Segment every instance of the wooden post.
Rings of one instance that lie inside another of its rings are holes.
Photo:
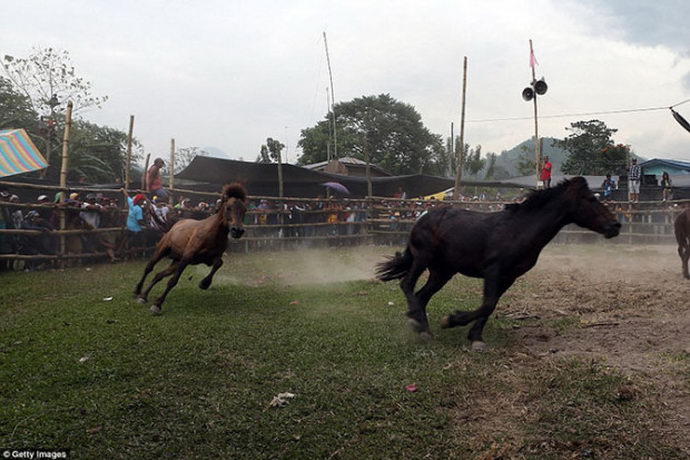
[[[175,139],[171,138],[170,154],[169,177],[169,187],[171,194],[174,188],[174,181],[175,159]]]
[[[283,198],[284,194],[283,174],[282,169],[282,157],[281,152],[282,148],[278,148],[278,161],[277,165],[278,169],[278,187],[279,185],[278,196],[279,198]],[[282,207],[282,202],[281,205]]]
[[[534,137],[535,151],[535,158],[536,180],[538,185],[540,180],[541,166],[541,153],[539,137],[538,132],[538,120],[537,95],[535,90],[533,99],[534,111],[534,115],[535,133]],[[532,73],[532,83],[536,82],[535,67],[534,65],[531,65]],[[531,38],[529,41],[530,47],[530,60],[533,55],[533,46]]]
[[[467,58],[465,55],[463,65],[463,81],[462,96],[461,115],[460,138],[460,147],[457,161],[457,165],[454,189],[453,192],[453,200],[459,200],[460,187],[462,176],[462,171],[465,153],[464,134],[465,107],[466,97],[467,67]]]
[[[366,167],[367,189],[367,198],[371,198],[373,195],[373,187],[371,177],[371,170],[370,159],[369,146],[367,141],[365,150],[366,158]]]
[[[452,163],[451,159],[454,158],[455,149],[454,130],[454,122],[451,122],[450,133],[450,139],[451,139],[449,147],[449,161],[447,173],[451,176],[452,176],[453,172]]]
[[[68,101],[65,117],[65,125],[63,139],[60,178],[60,203],[64,203],[66,194],[67,178],[69,163],[69,140],[72,121],[73,102]],[[61,208],[59,215],[59,220],[60,230],[66,230],[66,217],[64,208]],[[61,234],[60,239],[59,256],[64,256],[66,248],[65,241],[65,236]]]
[[[129,188],[130,184],[131,158],[133,135],[134,115],[130,115],[130,119],[128,136],[127,147],[127,157],[126,161],[125,182],[125,188],[126,192]]]
[[[147,154],[145,162],[144,172],[141,179],[141,189],[145,191],[149,190],[148,189],[148,173],[147,175],[149,164],[150,158],[150,154]]]

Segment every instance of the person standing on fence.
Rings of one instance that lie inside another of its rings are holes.
[[[664,171],[662,175],[661,181],[662,191],[662,201],[668,201],[672,200],[672,182],[668,173]]]
[[[165,200],[169,199],[169,193],[162,187],[161,170],[165,164],[164,160],[160,158],[156,158],[152,166],[150,166],[147,172],[146,183],[146,190],[152,198],[155,195]]]
[[[633,157],[631,167],[630,165],[628,174],[629,194],[629,201],[634,202],[639,202],[640,186],[640,182],[642,174],[641,167],[637,163],[637,159]]]
[[[552,173],[552,164],[548,156],[545,156],[543,166],[541,172],[540,179],[543,183],[543,187],[546,189],[550,188]]]

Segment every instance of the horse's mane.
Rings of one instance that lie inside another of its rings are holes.
[[[223,188],[223,199],[234,198],[240,199],[245,201],[247,196],[247,192],[245,188],[240,182],[235,182],[230,184],[226,184]]]
[[[525,201],[521,203],[513,203],[505,205],[505,209],[511,212],[526,211],[530,211],[543,208],[548,203],[558,196],[562,195],[567,188],[572,185],[583,186],[581,185],[587,186],[585,179],[581,177],[576,177],[571,179],[566,179],[562,181],[554,187],[542,190],[532,190]]]

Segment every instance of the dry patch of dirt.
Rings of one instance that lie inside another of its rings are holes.
[[[690,281],[682,279],[679,259],[673,246],[628,247],[618,244],[586,247],[556,246],[545,251],[538,265],[513,287],[499,305],[498,315],[517,320],[515,332],[516,341],[526,354],[552,361],[562,357],[574,357],[598,360],[629,375],[633,375],[649,382],[652,393],[646,396],[656,398],[665,409],[666,423],[658,429],[665,437],[673,439],[690,451],[690,326]]]

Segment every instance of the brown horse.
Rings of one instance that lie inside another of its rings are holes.
[[[682,262],[682,266],[683,274],[686,279],[690,279],[690,272],[688,266],[688,262],[690,258],[690,208],[688,208],[676,218],[674,225],[675,234],[678,245],[678,252]]]
[[[238,182],[224,186],[221,205],[215,214],[203,220],[184,219],[176,223],[157,244],[155,252],[145,269],[143,276],[135,288],[134,293],[140,303],[146,303],[148,295],[153,286],[167,276],[173,275],[161,296],[157,298],[150,310],[154,314],[160,314],[163,303],[168,293],[177,283],[183,271],[188,265],[205,264],[212,267],[211,271],[199,284],[200,289],[207,289],[211,284],[214,275],[223,263],[222,257],[228,244],[228,234],[237,239],[244,235],[243,221],[246,210],[247,192]],[[142,288],[146,277],[151,272],[158,261],[167,256],[173,260],[168,268],[156,274],[150,285],[142,293]]]
[[[522,204],[510,204],[501,212],[476,212],[447,207],[438,208],[421,217],[413,227],[406,250],[378,266],[378,278],[383,281],[401,279],[401,287],[407,299],[409,321],[414,330],[424,336],[431,337],[425,308],[429,301],[456,273],[484,279],[484,295],[482,305],[474,311],[457,312],[444,318],[441,325],[445,328],[465,325],[475,322],[469,333],[472,349],[481,350],[485,348],[482,338],[482,332],[499,299],[518,277],[530,270],[536,263],[541,251],[566,224],[574,223],[602,234],[607,238],[617,236],[621,226],[610,212],[594,196],[583,177],[575,177],[549,189],[533,192]],[[418,292],[414,291],[417,280],[427,268],[430,274],[426,283]]]

